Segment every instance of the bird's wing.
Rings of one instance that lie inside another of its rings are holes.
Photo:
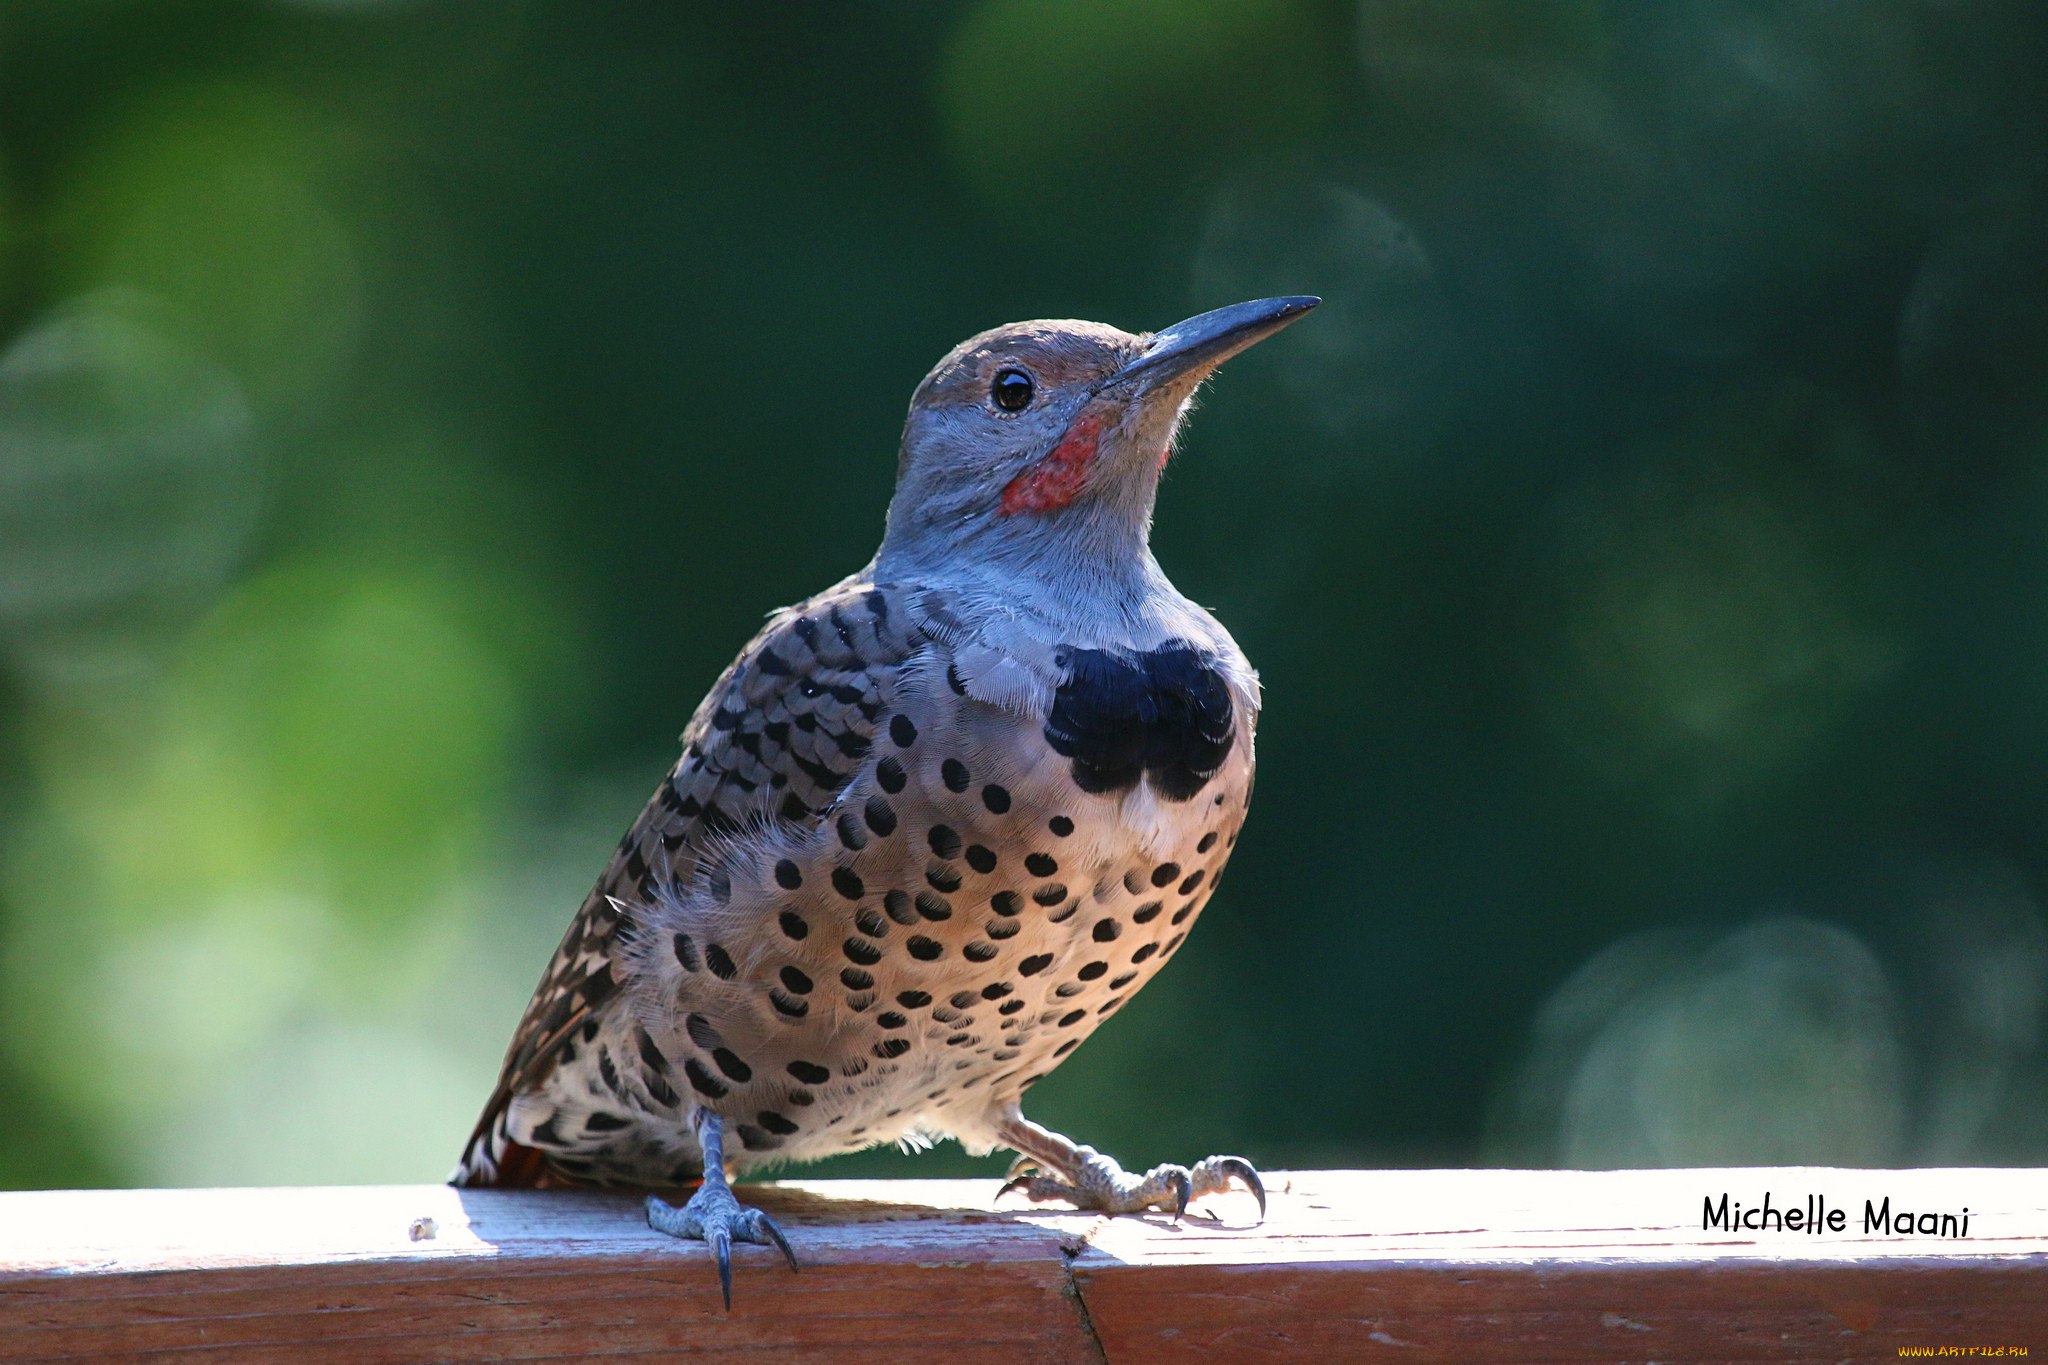
[[[457,1183],[530,1184],[541,1166],[503,1138],[501,1122],[511,1097],[544,1079],[560,1047],[620,986],[613,973],[632,905],[648,903],[665,883],[684,887],[701,874],[705,850],[730,835],[769,824],[815,825],[859,768],[907,666],[927,640],[909,605],[897,592],[854,578],[775,615],[714,685],[682,734],[683,755],[652,796],[566,932],[513,1037],[498,1083],[456,1172]]]

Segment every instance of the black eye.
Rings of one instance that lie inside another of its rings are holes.
[[[1018,369],[1006,369],[998,373],[993,382],[991,392],[992,398],[998,407],[1009,412],[1018,412],[1030,403],[1034,392],[1034,382],[1028,373]]]

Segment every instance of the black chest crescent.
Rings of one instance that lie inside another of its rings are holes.
[[[1234,707],[1230,690],[1213,656],[1178,638],[1142,654],[1067,647],[1057,656],[1065,671],[1043,733],[1052,750],[1072,760],[1073,779],[1083,791],[1100,794],[1129,789],[1143,779],[1168,801],[1186,801],[1198,793],[1221,768],[1234,742]]]

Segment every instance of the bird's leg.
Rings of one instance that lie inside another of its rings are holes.
[[[1000,1194],[1020,1189],[1031,1201],[1064,1200],[1081,1209],[1115,1214],[1160,1210],[1181,1216],[1192,1199],[1230,1189],[1234,1180],[1255,1196],[1263,1219],[1266,1207],[1265,1188],[1254,1166],[1239,1156],[1211,1156],[1191,1168],[1173,1164],[1159,1165],[1141,1175],[1124,1171],[1114,1159],[1029,1121],[1013,1104],[996,1127],[1000,1142],[1020,1153]]]
[[[776,1246],[787,1260],[793,1272],[799,1268],[791,1246],[777,1225],[761,1211],[742,1206],[733,1194],[724,1165],[721,1119],[708,1111],[698,1111],[696,1132],[703,1158],[703,1179],[699,1188],[680,1210],[651,1194],[646,1201],[647,1219],[652,1228],[671,1236],[706,1241],[714,1254],[726,1310],[731,1308],[731,1244],[736,1241]]]

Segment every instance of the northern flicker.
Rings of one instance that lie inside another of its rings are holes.
[[[648,1197],[653,1227],[710,1243],[729,1306],[731,1241],[790,1244],[765,1215],[736,1202],[728,1177],[748,1167],[948,1135],[976,1154],[1005,1146],[1020,1154],[1007,1190],[1105,1212],[1184,1211],[1189,1199],[1242,1184],[1265,1203],[1255,1168],[1229,1155],[1137,1173],[1024,1117],[1021,1099],[1173,956],[1214,889],[1243,822],[1252,785],[1258,678],[1224,627],[1173,587],[1148,549],[1155,491],[1190,399],[1219,363],[1306,314],[1319,300],[1286,296],[1223,307],[1146,336],[1080,320],[1023,322],[976,335],[942,359],[912,396],[882,545],[870,564],[837,585],[775,614],[714,685],[682,735],[684,748],[575,918],[520,1023],[498,1082],[452,1179],[466,1185],[703,1183],[682,1208]]]

